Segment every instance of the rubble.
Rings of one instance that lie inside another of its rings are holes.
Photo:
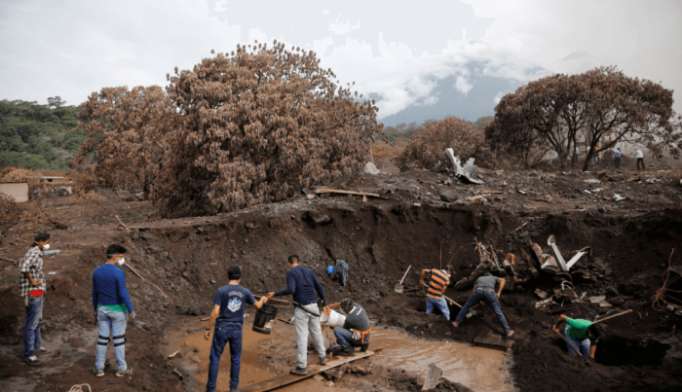
[[[465,183],[474,184],[480,185],[485,183],[480,179],[476,178],[475,173],[475,160],[473,157],[468,159],[464,165],[462,165],[459,157],[454,155],[454,150],[451,148],[447,148],[445,152],[448,158],[452,165],[454,172],[456,178]]]

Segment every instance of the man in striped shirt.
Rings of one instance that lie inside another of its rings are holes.
[[[422,269],[420,273],[420,278],[419,280],[420,286],[425,286],[427,290],[426,305],[426,313],[431,315],[435,306],[446,319],[446,320],[450,321],[450,313],[448,305],[443,295],[450,284],[450,281],[452,268],[449,264],[445,269]]]

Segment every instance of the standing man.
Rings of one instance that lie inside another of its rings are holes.
[[[343,327],[334,327],[334,333],[338,346],[332,350],[335,354],[342,355],[352,355],[356,347],[360,347],[362,351],[366,351],[369,345],[369,318],[364,308],[360,305],[354,302],[349,298],[345,298],[341,303],[329,305],[329,308],[336,310],[340,308],[346,315],[346,318]]]
[[[208,380],[206,388],[207,392],[215,392],[220,360],[225,345],[229,342],[231,362],[230,375],[230,391],[237,391],[239,386],[240,364],[240,358],[242,347],[242,333],[246,304],[254,305],[259,310],[268,299],[265,295],[257,302],[249,289],[240,286],[241,270],[239,266],[231,266],[228,271],[228,284],[218,289],[213,298],[213,307],[209,321],[209,326],[205,334],[205,339],[210,340],[212,331],[214,331],[211,347]]]
[[[614,147],[613,152],[614,165],[616,169],[620,169],[621,161],[623,156],[623,152],[621,151],[620,147]]]
[[[98,329],[98,337],[96,349],[95,374],[98,378],[104,376],[104,369],[109,339],[113,343],[117,366],[116,377],[123,377],[131,373],[125,359],[126,330],[128,315],[134,320],[135,312],[127,289],[125,275],[122,268],[126,261],[125,256],[127,252],[126,248],[117,244],[111,244],[106,251],[107,262],[95,270],[92,275],[92,302],[95,313],[95,318]]]
[[[473,295],[466,302],[457,315],[456,319],[452,324],[456,329],[461,323],[471,307],[482,301],[486,302],[493,310],[496,316],[498,321],[502,327],[506,337],[510,337],[515,333],[510,328],[504,314],[503,314],[499,300],[498,300],[506,283],[506,279],[496,277],[488,273],[478,277],[474,285]],[[497,293],[495,290],[496,284],[498,286]]]
[[[636,167],[638,171],[642,170],[642,171],[646,170],[645,167],[644,160],[644,156],[643,152],[641,148],[637,148],[635,155],[636,159]]]
[[[27,251],[19,266],[20,272],[20,295],[23,297],[25,306],[25,324],[23,330],[24,349],[23,356],[27,364],[32,365],[38,363],[37,351],[45,351],[41,345],[41,325],[46,287],[46,282],[43,270],[43,251],[48,250],[50,235],[45,232],[39,232],[34,236],[34,240],[31,246]]]
[[[443,295],[450,284],[451,273],[452,269],[449,264],[445,269],[422,269],[420,273],[419,283],[421,287],[426,286],[427,290],[426,297],[426,314],[432,314],[434,306],[436,307],[445,318],[446,320],[450,321],[450,313],[448,305]]]
[[[600,334],[593,325],[592,321],[584,319],[574,319],[569,317],[562,313],[558,322],[553,327],[554,331],[561,334],[560,327],[562,323],[566,323],[563,333],[567,340],[568,351],[582,356],[586,359],[590,358],[594,360],[597,347],[596,342]],[[593,345],[589,337],[594,337],[595,342]]]
[[[318,354],[320,366],[326,364],[326,352],[320,322],[320,309],[318,305],[318,299],[324,304],[324,292],[313,271],[309,268],[299,265],[299,257],[291,254],[288,259],[287,287],[274,293],[268,293],[269,297],[273,296],[293,295],[293,299],[295,308],[294,312],[297,349],[297,357],[296,366],[290,373],[297,375],[307,375],[307,360],[308,334],[312,335],[313,343]]]

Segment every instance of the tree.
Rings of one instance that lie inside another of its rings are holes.
[[[290,49],[275,41],[272,46],[261,44],[239,46],[231,53],[221,53],[203,60],[191,70],[176,71],[169,79],[169,96],[179,115],[173,142],[173,150],[167,154],[162,179],[155,188],[155,202],[168,214],[190,213],[195,214],[234,210],[259,203],[282,200],[293,196],[302,188],[356,173],[368,159],[371,138],[380,132],[382,126],[376,122],[376,107],[373,102],[364,100],[348,88],[337,86],[332,70],[321,68],[316,54],[297,48]]]
[[[619,142],[634,142],[650,144],[666,137],[670,130],[668,123],[672,113],[672,92],[653,82],[628,77],[613,67],[600,67],[578,75],[554,75],[531,82],[503,98],[496,108],[495,119],[487,128],[486,137],[493,150],[522,158],[527,166],[533,165],[543,158],[548,150],[554,151],[561,166],[575,165],[582,155],[583,159],[582,169],[587,170],[595,155],[612,147]]]
[[[444,154],[446,148],[451,147],[460,158],[465,159],[480,153],[484,143],[484,135],[482,130],[471,123],[456,117],[448,117],[442,120],[426,122],[415,131],[409,143],[398,159],[401,170],[406,170],[416,167],[420,167],[436,171],[450,166]]]
[[[126,87],[108,87],[90,95],[80,108],[79,119],[86,134],[86,139],[74,164],[79,165],[93,164],[95,174],[102,185],[133,191],[142,191],[148,196],[155,177],[159,170],[168,140],[166,133],[172,127],[174,112],[166,94],[160,86],[137,86],[130,90]]]

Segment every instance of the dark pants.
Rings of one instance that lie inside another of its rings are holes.
[[[494,290],[492,289],[488,289],[476,288],[472,296],[468,298],[468,299],[458,314],[456,319],[457,323],[461,323],[471,307],[482,301],[486,302],[493,310],[499,322],[503,329],[505,334],[509,332],[510,328],[506,319],[502,311],[501,306]]]
[[[239,384],[240,362],[240,358],[242,347],[242,324],[236,323],[217,323],[215,329],[210,354],[210,359],[208,380],[206,388],[207,392],[214,392],[216,389],[216,385],[219,368],[220,358],[225,346],[229,341],[231,362],[230,375],[230,390],[236,390]]]
[[[614,158],[614,165],[616,169],[619,169],[621,164],[621,158]]]
[[[644,158],[637,158],[636,164],[637,166],[637,170],[645,170]]]
[[[338,260],[336,263],[336,278],[342,287],[345,287],[348,281],[349,266],[347,262],[343,260]]]
[[[41,348],[41,324],[43,309],[44,297],[28,297],[28,302],[25,308],[26,313],[25,322],[23,333],[24,341],[24,357],[27,358],[35,354]]]

